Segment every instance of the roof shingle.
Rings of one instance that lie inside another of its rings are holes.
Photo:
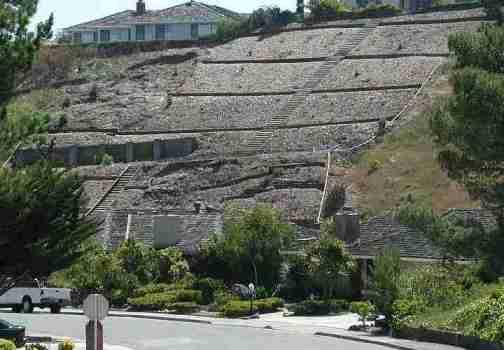
[[[99,28],[125,27],[137,24],[170,23],[207,22],[215,22],[221,18],[226,17],[238,17],[240,15],[231,11],[215,6],[206,5],[206,4],[194,1],[191,1],[168,8],[160,10],[151,10],[142,15],[137,15],[136,11],[130,10],[123,11],[106,17],[90,21],[63,29],[67,31],[89,30]]]

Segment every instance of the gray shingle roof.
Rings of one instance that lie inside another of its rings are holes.
[[[179,217],[182,221],[181,229],[175,238],[175,245],[188,254],[193,254],[198,250],[200,242],[207,240],[212,233],[221,231],[222,222],[221,214],[216,212],[202,212],[198,214],[188,211],[181,210],[179,211],[165,212],[158,210],[146,210],[112,210],[107,231],[101,235],[102,239],[106,240],[106,246],[110,249],[115,249],[125,240],[128,214],[132,214],[130,230],[130,237],[141,241],[148,246],[152,246],[154,240],[153,221],[154,215],[174,215]]]
[[[66,28],[63,30],[70,31],[74,31],[101,28],[124,27],[139,24],[166,23],[184,23],[191,22],[195,19],[199,22],[214,22],[223,17],[237,17],[241,15],[220,7],[207,5],[203,3],[193,1],[181,4],[168,8],[160,10],[151,10],[142,15],[137,15],[136,11],[130,10],[124,11],[105,17]]]
[[[400,224],[392,215],[371,218],[367,223],[361,224],[360,231],[360,239],[353,243],[348,247],[353,256],[360,256],[373,257],[380,254],[386,247],[392,247],[398,249],[402,258],[440,260],[444,258],[443,252],[429,239],[419,232],[405,225]]]
[[[497,224],[497,220],[493,213],[489,210],[485,209],[453,209],[448,210],[443,216],[455,219],[461,219],[467,224],[474,222],[480,223],[486,230],[490,230],[494,228]]]

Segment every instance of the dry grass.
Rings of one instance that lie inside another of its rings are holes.
[[[400,129],[386,136],[383,143],[364,153],[356,161],[354,166],[344,172],[345,182],[351,183],[354,201],[354,205],[366,213],[375,214],[381,213],[395,207],[408,198],[413,198],[417,203],[432,206],[438,213],[452,207],[462,208],[471,208],[479,206],[479,202],[471,200],[467,192],[457,183],[449,179],[440,167],[436,159],[435,149],[431,137],[427,111],[436,97],[445,96],[451,93],[451,89],[446,78],[440,78],[426,91],[427,95],[410,114],[411,121]]]

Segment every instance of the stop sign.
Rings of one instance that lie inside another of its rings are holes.
[[[100,321],[106,318],[108,314],[109,308],[109,303],[107,299],[103,295],[99,294],[90,294],[85,300],[83,306],[85,315],[91,320],[96,321]]]

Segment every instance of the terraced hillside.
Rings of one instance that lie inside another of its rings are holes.
[[[106,218],[102,237],[113,247],[123,239],[124,224],[129,212],[136,225],[136,237],[151,243],[153,217],[161,212],[181,215],[187,232],[196,226],[207,231],[191,236],[201,238],[216,226],[214,217],[228,202],[250,207],[258,202],[266,202],[283,209],[290,220],[306,228],[315,226],[321,205],[326,173],[326,154],[328,149],[349,149],[373,139],[385,121],[394,121],[408,114],[421,88],[436,75],[436,70],[448,60],[447,38],[450,33],[477,29],[483,20],[483,11],[477,9],[368,20],[330,22],[311,27],[291,27],[282,32],[269,35],[245,37],[214,48],[171,50],[111,59],[95,60],[82,67],[79,74],[88,79],[79,85],[59,87],[60,97],[50,109],[63,113],[67,120],[66,130],[52,135],[58,146],[94,146],[101,150],[113,144],[124,145],[121,157],[129,162],[107,166],[81,166],[77,170],[88,178],[87,186],[89,214]],[[167,147],[161,151],[158,140],[176,140],[194,139],[194,146],[183,156]],[[194,203],[204,202],[204,211],[194,212]],[[89,97],[94,84],[98,88],[97,100]],[[349,153],[335,152],[336,159]],[[79,164],[78,150],[72,160]],[[213,224],[195,225],[202,220]]]

